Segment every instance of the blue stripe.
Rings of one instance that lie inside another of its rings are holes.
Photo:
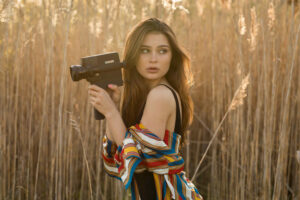
[[[120,153],[122,150],[122,146],[120,144],[117,149],[118,152]]]
[[[177,135],[176,135],[172,137],[172,149],[175,153],[175,148],[177,137]]]
[[[173,136],[171,142],[171,149],[163,150],[159,150],[157,151],[167,155],[174,154],[176,153],[175,149],[177,140],[177,136],[178,138],[177,134],[173,134]],[[156,151],[158,150],[156,149],[155,149]]]
[[[132,181],[133,174],[136,168],[141,161],[141,159],[137,159],[132,166],[131,171],[129,177],[129,179],[126,185],[125,186],[126,191],[129,187]]]
[[[146,133],[146,135],[150,135],[158,139],[159,139],[159,137],[153,133]]]
[[[166,184],[167,184],[165,180],[164,179],[163,185],[163,189],[162,187],[163,196],[162,194],[163,199],[165,199],[166,193]]]
[[[130,132],[127,130],[125,134],[125,138],[127,138],[127,136]]]
[[[174,166],[179,165],[185,162],[183,161],[185,160],[181,159],[170,163],[168,163],[168,166]]]
[[[158,153],[151,155],[144,153],[143,153],[141,154],[145,157],[144,158],[148,159],[155,158],[160,158],[164,156],[161,154],[156,154]]]
[[[113,142],[106,137],[107,141],[107,149],[106,147],[107,153],[109,158],[112,158],[111,151],[111,147],[112,149]]]
[[[183,192],[182,189],[182,185],[181,180],[177,174],[175,174],[175,175],[177,182],[177,191],[181,198],[184,200],[186,199],[183,193],[181,192]]]
[[[188,186],[188,184],[187,180],[182,176],[186,173],[182,173],[179,175],[181,179],[185,184],[188,188],[192,188]]]
[[[136,197],[135,187],[134,186],[134,182],[132,182],[131,185],[131,194],[132,198],[130,199],[135,200],[136,200],[135,196]]]
[[[173,155],[171,154],[175,155],[176,153],[173,149],[163,150],[158,150],[154,149],[157,151],[163,154],[168,155]]]
[[[107,147],[107,153],[109,158],[112,158],[111,151],[111,143],[108,142]]]

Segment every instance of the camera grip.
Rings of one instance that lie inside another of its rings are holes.
[[[96,120],[101,120],[105,119],[105,116],[96,109],[94,107],[94,115]]]

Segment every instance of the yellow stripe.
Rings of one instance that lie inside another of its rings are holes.
[[[124,149],[124,153],[127,154],[128,152],[132,152],[133,151],[137,153],[138,153],[138,152],[136,148],[137,147],[128,147]]]
[[[162,187],[160,182],[159,175],[155,173],[153,173],[153,175],[155,183],[156,191],[158,199],[158,200],[162,200],[162,193],[161,189]]]
[[[146,129],[145,128],[145,126],[141,123],[139,123],[139,127],[142,128]]]
[[[176,160],[174,159],[173,158],[168,156],[163,156],[166,158],[168,158],[166,159],[170,162],[174,162]]]
[[[166,189],[166,193],[165,200],[171,200],[171,195],[169,187],[167,185]]]

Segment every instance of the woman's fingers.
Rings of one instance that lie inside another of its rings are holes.
[[[99,99],[98,99],[94,97],[89,97],[89,99],[90,103],[94,106],[100,105],[100,103]]]
[[[114,84],[108,84],[108,86],[110,89],[114,89],[118,87]]]
[[[118,91],[118,86],[114,84],[108,84],[108,88],[110,88],[110,89],[115,91],[118,92],[119,90]]]
[[[94,97],[98,96],[99,92],[97,92],[94,90],[89,89],[91,90],[88,91],[89,95],[90,95]]]
[[[93,97],[89,97],[89,100],[92,105],[95,106],[95,99]]]
[[[102,88],[101,88],[96,85],[89,85],[88,88],[89,90],[98,91],[96,92],[101,92]]]

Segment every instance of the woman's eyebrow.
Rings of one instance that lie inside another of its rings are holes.
[[[169,45],[160,45],[157,47],[165,47],[169,48]]]
[[[160,45],[157,47],[168,47],[169,49],[169,45]],[[152,46],[145,45],[141,45],[141,47],[146,47],[150,48]]]

